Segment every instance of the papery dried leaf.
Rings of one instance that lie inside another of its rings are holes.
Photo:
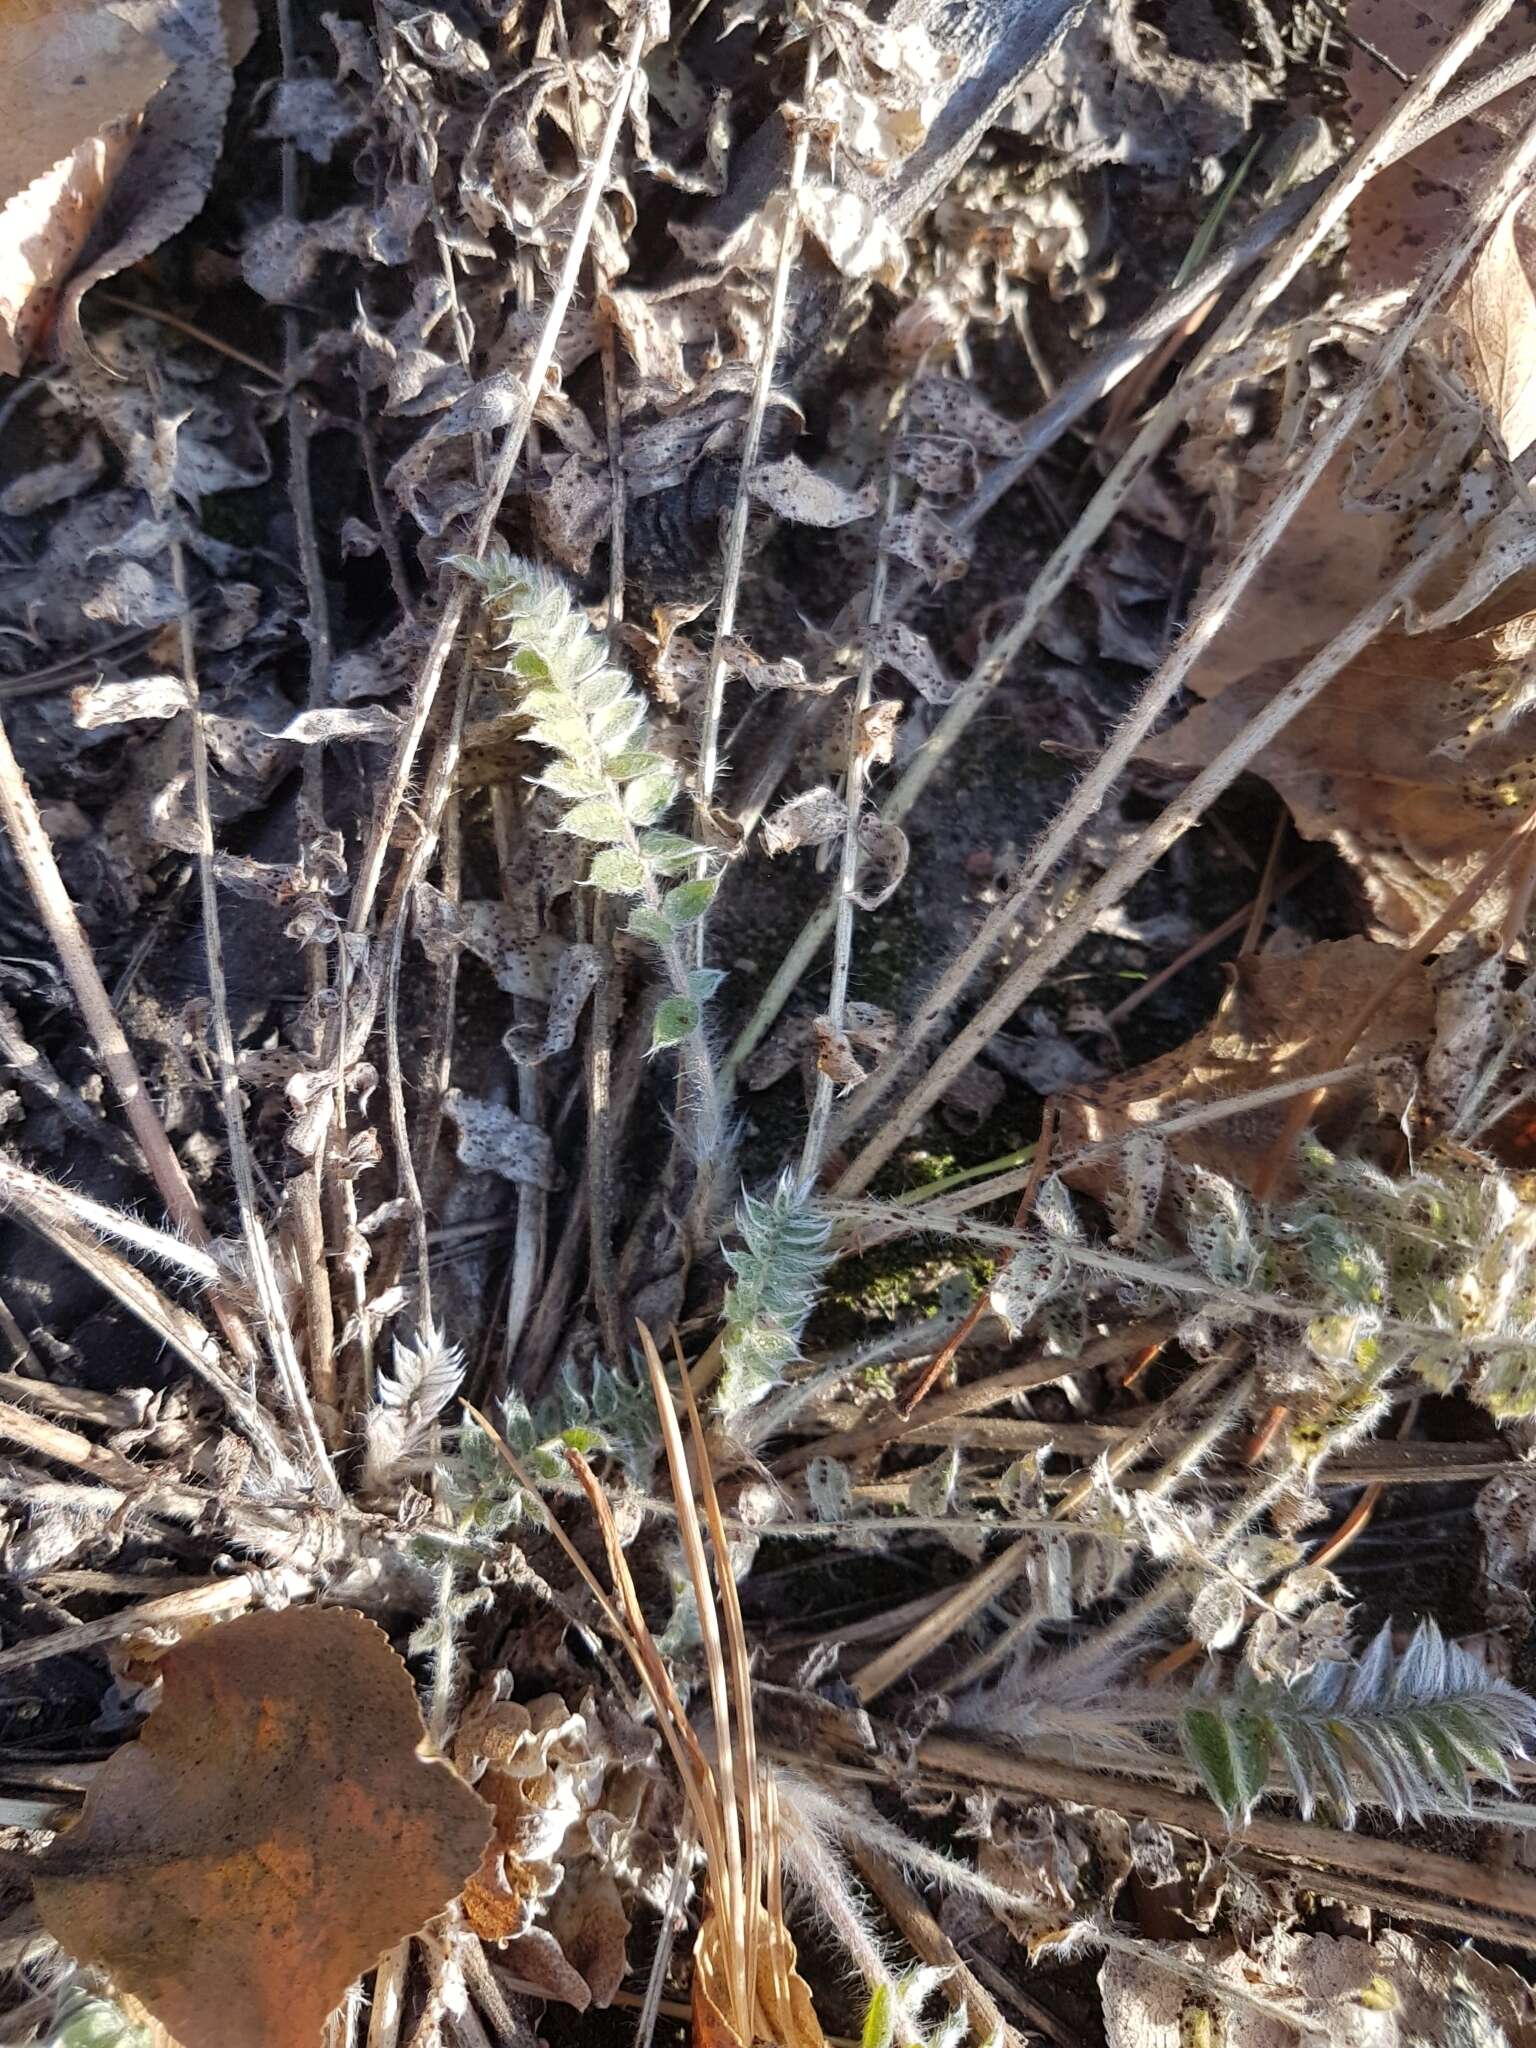
[[[1019,429],[992,409],[972,383],[960,377],[927,375],[915,382],[908,404],[909,419],[938,433],[962,439],[978,453],[995,459],[1016,453],[1020,443]]]
[[[99,438],[93,433],[84,434],[74,455],[64,460],[47,463],[16,476],[0,492],[0,512],[9,517],[26,517],[49,506],[75,498],[97,481],[106,464]],[[0,248],[4,240],[4,218],[0,215]]]
[[[924,501],[920,501],[909,511],[897,515],[886,524],[881,538],[888,551],[916,570],[930,585],[937,586],[957,579],[965,573],[970,561],[970,546],[955,536]]]
[[[836,675],[814,680],[807,673],[802,663],[791,657],[782,657],[775,662],[759,654],[738,636],[729,636],[722,642],[722,653],[729,671],[742,677],[752,688],[760,690],[787,689],[798,694],[825,695],[836,689],[841,679]]]
[[[504,1033],[502,1043],[511,1057],[521,1065],[536,1065],[571,1047],[580,1016],[590,994],[600,983],[604,970],[604,957],[597,947],[578,943],[563,949],[557,962],[553,984],[549,992],[547,1013],[542,1033],[524,1025],[514,1025]]]
[[[425,1732],[410,1677],[379,1628],[341,1608],[252,1613],[182,1643],[161,1660],[164,1696],[140,1737],[110,1758],[88,1792],[83,1816],[39,1860],[35,1892],[44,1922],[69,1954],[107,1970],[119,1988],[140,1999],[186,2048],[318,2048],[325,2019],[349,1986],[383,1951],[443,1910],[478,1863],[490,1826],[490,1812],[447,1763],[422,1757]]]
[[[855,492],[809,468],[800,458],[792,455],[753,470],[750,482],[752,495],[768,505],[777,515],[797,523],[823,528],[839,527],[870,517],[877,508],[876,488],[870,484]]]
[[[829,1018],[817,1017],[811,1022],[816,1050],[816,1067],[818,1072],[831,1080],[837,1088],[845,1091],[861,1084],[867,1077],[867,1073],[854,1056],[848,1034],[833,1027]]]
[[[1317,945],[1296,956],[1255,955],[1234,963],[1231,985],[1212,1023],[1175,1051],[1059,1099],[1058,1154],[1065,1162],[1078,1150],[1158,1122],[1189,1108],[1252,1091],[1330,1065],[1330,1035],[1401,967],[1396,949],[1353,937]],[[1185,1165],[1201,1167],[1248,1188],[1284,1125],[1289,1103],[1267,1109],[1249,1110],[1171,1136],[1168,1149]],[[1351,1058],[1421,1052],[1433,1029],[1434,998],[1427,973],[1418,968],[1401,983],[1363,1035]],[[1329,1143],[1356,1127],[1371,1103],[1368,1078],[1329,1090],[1318,1126]],[[1125,1162],[1119,1150],[1094,1164],[1063,1170],[1069,1183],[1102,1199],[1116,1199],[1125,1187]],[[1295,1191],[1294,1176],[1281,1189]]]
[[[231,39],[243,36],[245,25],[235,10],[227,21],[218,0],[148,0],[136,11],[136,20],[174,68],[148,106],[142,131],[114,187],[102,221],[114,237],[110,247],[73,278],[61,303],[59,329],[65,348],[75,355],[84,349],[78,310],[89,288],[142,260],[188,223],[203,206],[221,153],[225,118],[233,91]]]
[[[842,798],[828,786],[821,785],[785,800],[762,825],[761,834],[765,850],[773,856],[808,846],[822,845],[840,837],[845,829],[847,810]]]
[[[398,731],[400,720],[397,714],[380,705],[370,704],[363,706],[323,707],[298,713],[271,737],[286,743],[304,746],[323,746],[339,740],[379,743],[390,741]]]
[[[0,17],[0,374],[18,375],[46,319],[53,295],[82,248],[111,184],[128,154],[138,116],[170,75],[171,61],[149,36],[94,0],[57,0],[57,4],[9,8]]]
[[[535,529],[545,548],[561,565],[576,575],[586,575],[596,546],[609,537],[612,490],[608,473],[572,454],[557,457],[549,463],[547,487],[531,492],[530,503]]]
[[[856,756],[864,761],[877,764],[888,764],[892,759],[903,706],[899,700],[885,699],[868,704],[859,714],[855,739]]]
[[[558,1942],[566,1961],[579,1973],[590,1991],[592,2005],[601,2009],[610,2006],[627,1973],[627,1942],[631,1926],[614,1876],[593,1859],[569,1870],[551,1904],[548,1915],[549,1931]]]
[[[510,1180],[551,1190],[556,1184],[556,1172],[549,1135],[502,1105],[452,1089],[444,1097],[444,1111],[458,1129],[457,1156],[461,1164],[475,1171],[492,1171]]]
[[[1435,358],[1413,358],[1379,394],[1351,453],[1330,465],[1240,600],[1229,626],[1195,664],[1190,687],[1209,701],[1143,751],[1160,766],[1187,771],[1204,765],[1377,590],[1414,539],[1413,519],[1427,506],[1468,520],[1468,544],[1416,599],[1406,621],[1354,659],[1251,765],[1279,789],[1305,837],[1330,839],[1359,871],[1382,933],[1403,940],[1425,928],[1503,840],[1533,799],[1529,735],[1522,733],[1536,654],[1536,524],[1497,464],[1474,468],[1490,434],[1516,456],[1536,437],[1536,250],[1512,214],[1492,234],[1431,340]],[[1410,182],[1376,180],[1351,220],[1353,250],[1364,265],[1398,276],[1409,253],[1416,272],[1433,253],[1434,229],[1414,216],[1414,190],[1442,229],[1460,216],[1441,210],[1437,186],[1410,170]],[[1219,576],[1252,520],[1286,427],[1273,446],[1225,447],[1219,429],[1190,441],[1191,476],[1214,494],[1222,542],[1207,579]],[[1378,12],[1390,50],[1389,18],[1416,64],[1439,32],[1434,8],[1410,17],[1385,7]],[[1504,146],[1493,129],[1457,130],[1453,146],[1463,173]],[[1509,896],[1495,885],[1467,915],[1468,930],[1498,930]]]
[[[138,720],[160,720],[173,718],[186,708],[190,700],[183,677],[173,674],[160,674],[116,682],[103,682],[81,686],[69,694],[73,721],[80,730],[92,731]]]
[[[910,856],[910,843],[902,828],[873,814],[868,814],[859,821],[858,836],[860,856],[857,887],[849,893],[858,907],[868,912],[878,910],[896,892],[904,878]]]
[[[914,687],[926,701],[939,705],[949,704],[957,694],[959,685],[950,679],[937,658],[927,637],[899,620],[885,623],[870,629],[867,640],[877,662],[892,668]]]
[[[907,271],[907,253],[901,236],[882,210],[846,188],[810,178],[800,192],[800,209],[807,231],[819,241],[837,270],[850,282],[871,280],[893,288],[901,283]]]
[[[893,454],[892,463],[897,473],[909,479],[922,491],[931,495],[945,496],[973,492],[977,481],[977,464],[974,450],[968,442],[957,436],[935,433],[908,432],[902,436]]]
[[[767,2048],[825,2048],[825,2040],[807,1985],[798,1973],[796,1950],[786,1927],[761,1914],[759,1921],[755,2010],[750,2023],[740,2028],[732,2020],[727,1956],[718,1915],[709,1911],[701,1925],[694,1949],[692,2003],[693,2048],[754,2048],[755,2043],[767,2044]]]

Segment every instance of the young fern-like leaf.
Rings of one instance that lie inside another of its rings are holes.
[[[786,1367],[798,1357],[801,1334],[814,1306],[820,1280],[828,1265],[830,1224],[806,1189],[786,1170],[770,1196],[758,1197],[744,1193],[736,1215],[741,1245],[724,1253],[733,1276],[723,1306],[723,1369],[719,1398],[720,1415],[727,1420],[758,1402],[779,1383]]]
[[[1179,1722],[1180,1746],[1233,1827],[1248,1820],[1278,1769],[1289,1783],[1305,1819],[1326,1804],[1344,1827],[1353,1826],[1362,1797],[1385,1804],[1399,1824],[1434,1814],[1457,1815],[1471,1811],[1469,1772],[1510,1787],[1509,1762],[1529,1754],[1536,1737],[1536,1700],[1487,1671],[1428,1620],[1420,1625],[1400,1658],[1394,1658],[1389,1624],[1381,1630],[1357,1664],[1323,1663],[1296,1681],[1259,1681],[1245,1671],[1230,1694],[1205,1696],[1184,1709]]]
[[[515,694],[518,707],[531,721],[529,737],[552,757],[536,783],[565,806],[560,828],[596,848],[586,876],[590,887],[633,901],[626,929],[656,948],[672,991],[658,1008],[651,1050],[678,1047],[690,1085],[693,1150],[700,1162],[716,1163],[724,1140],[723,1102],[705,1031],[705,1008],[722,976],[690,964],[681,938],[706,912],[717,885],[708,850],[660,824],[682,791],[678,768],[649,747],[646,702],[622,670],[611,665],[607,643],[589,626],[560,577],[499,547],[483,561],[457,561],[484,586],[491,672]]]

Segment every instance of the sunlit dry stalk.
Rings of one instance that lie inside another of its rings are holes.
[[[1377,600],[1363,610],[1268,703],[1137,839],[1112,862],[1101,877],[1012,969],[863,1148],[836,1185],[841,1194],[861,1192],[933,1102],[945,1093],[1003,1023],[1079,944],[1100,917],[1194,825],[1214,801],[1341,670],[1383,632],[1405,600],[1450,551],[1455,537],[1448,535],[1406,566]],[[1342,409],[1316,443],[1301,489],[1282,494],[1261,526],[1273,528],[1262,548],[1241,558],[1244,583],[1256,570],[1293,511],[1347,437],[1333,432],[1344,417]],[[1237,594],[1227,581],[1186,634],[1150,689],[1177,690],[1200,648],[1210,640]],[[1354,404],[1363,409],[1369,394],[1357,388]],[[1376,378],[1362,380],[1374,390]]]
[[[0,1204],[17,1203],[38,1214],[63,1215],[93,1233],[134,1250],[196,1280],[203,1287],[223,1285],[228,1277],[208,1250],[145,1223],[129,1213],[100,1202],[36,1172],[4,1153],[0,1153]]]
[[[26,1173],[0,1154],[0,1205],[47,1239],[126,1308],[216,1393],[275,1479],[287,1483],[293,1471],[267,1416],[226,1368],[215,1339],[194,1316],[168,1297],[136,1267],[106,1245],[65,1206],[44,1193],[52,1185]]]
[[[60,874],[47,833],[3,726],[0,722],[0,812],[18,864],[81,1013],[87,1031],[120,1102],[173,1224],[195,1243],[206,1248],[209,1239],[199,1205],[142,1078],[98,970],[87,936]]]

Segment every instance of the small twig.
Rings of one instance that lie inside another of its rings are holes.
[[[221,1612],[228,1607],[244,1608],[258,1598],[257,1578],[251,1574],[239,1574],[209,1584],[146,1601],[101,1619],[80,1624],[49,1636],[0,1649],[0,1673],[30,1668],[60,1656],[75,1654],[149,1629]]]
[[[1005,1368],[931,1398],[924,1407],[923,1421],[932,1424],[973,1416],[1006,1399],[1115,1362],[1155,1341],[1161,1343],[1177,1329],[1175,1319],[1139,1324],[1091,1341],[1076,1357],[1042,1356]],[[862,1426],[822,1436],[783,1454],[771,1467],[775,1478],[787,1478],[821,1455],[847,1460],[907,1438],[913,1425],[898,1409]]]
[[[144,1083],[98,971],[88,939],[59,872],[51,844],[4,727],[0,721],[0,812],[18,863],[82,1015],[87,1030],[122,1106],[174,1226],[204,1250],[210,1241],[198,1202]]]
[[[852,960],[854,918],[869,749],[863,730],[879,659],[876,634],[883,621],[891,561],[885,539],[898,508],[900,484],[895,457],[904,422],[906,386],[891,409],[890,436],[880,526],[856,682],[848,711],[844,799],[845,815],[835,899],[833,965],[826,1017],[834,1041],[843,1033]],[[818,1066],[814,1097],[801,1160],[801,1181],[810,1187],[818,1177],[826,1147],[836,1085],[833,1075]]]
[[[899,1411],[904,1418],[909,1418],[949,1366],[962,1343],[968,1339],[990,1305],[989,1296],[983,1290],[965,1321],[924,1370],[912,1388],[899,1402]],[[1032,1212],[1049,1162],[1054,1139],[1057,1111],[1055,1098],[1046,1098],[1042,1126],[1013,1224],[1016,1230],[1021,1228]]]
[[[41,1215],[61,1214],[96,1235],[132,1249],[194,1279],[199,1285],[212,1288],[225,1284],[227,1276],[210,1251],[148,1225],[130,1213],[99,1202],[30,1169],[6,1153],[0,1152],[0,1206],[24,1206]]]
[[[185,334],[201,344],[249,369],[280,389],[289,388],[290,375],[273,369],[270,365],[215,334],[168,310],[142,302],[99,285],[92,290],[92,304],[105,304],[147,319]]]
[[[1162,968],[1152,975],[1104,1016],[1105,1027],[1113,1030],[1174,978],[1237,932],[1251,930],[1262,900],[1256,895],[1251,901],[1195,940]],[[1282,898],[1320,867],[1327,857],[1326,852],[1319,850],[1287,872],[1273,888],[1273,899]]]
[[[953,2010],[967,2014],[971,2033],[980,2041],[1010,2044],[1008,2048],[1021,2048],[1022,2037],[1008,2022],[988,1989],[983,1985],[917,1892],[911,1887],[895,1863],[875,1849],[850,1844],[854,1863],[920,1961],[945,1971],[939,1989]]]

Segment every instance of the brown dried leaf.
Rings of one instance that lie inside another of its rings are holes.
[[[12,5],[0,17],[0,374],[18,375],[46,319],[53,292],[78,256],[117,170],[126,158],[141,111],[170,75],[171,64],[151,39],[95,0],[43,0],[43,4]]]
[[[1315,945],[1297,956],[1251,956],[1234,963],[1231,986],[1210,1025],[1182,1046],[1133,1070],[1059,1098],[1058,1147],[1063,1160],[1089,1146],[1156,1124],[1179,1112],[1323,1069],[1329,1061],[1329,1033],[1362,1004],[1402,965],[1396,950],[1359,937]],[[1168,1146],[1175,1158],[1248,1187],[1286,1123],[1288,1103],[1268,1109],[1246,1111],[1171,1137]],[[1400,986],[1360,1039],[1354,1056],[1418,1055],[1428,1045],[1434,1025],[1434,994],[1427,973],[1416,969]],[[1365,1079],[1329,1090],[1318,1126],[1329,1141],[1357,1125],[1370,1104],[1369,1083]],[[1071,1184],[1103,1200],[1119,1197],[1126,1183],[1123,1156],[1119,1153],[1064,1174]]]
[[[1523,730],[1536,651],[1536,533],[1518,494],[1512,494],[1424,596],[1411,633],[1393,630],[1350,664],[1253,764],[1282,792],[1304,837],[1331,840],[1358,869],[1383,934],[1406,939],[1425,927],[1507,834],[1531,796],[1529,733]],[[1490,240],[1436,342],[1443,368],[1411,363],[1399,384],[1384,389],[1351,457],[1331,465],[1255,578],[1228,628],[1194,667],[1190,687],[1209,702],[1143,749],[1162,768],[1202,767],[1374,593],[1413,536],[1413,516],[1423,505],[1448,498],[1489,419],[1513,456],[1536,435],[1536,301],[1516,225],[1508,218]],[[1201,482],[1217,489],[1223,541],[1207,581],[1219,575],[1253,519],[1264,463],[1234,464],[1217,437],[1196,445]],[[1497,887],[1487,892],[1467,920],[1472,929],[1497,929],[1508,897]],[[1484,472],[1474,480],[1493,506],[1499,476]],[[1373,214],[1357,232],[1369,247]]]
[[[148,107],[143,129],[115,187],[104,220],[113,233],[112,245],[72,280],[60,306],[60,337],[74,354],[85,348],[79,325],[79,306],[88,289],[146,257],[196,216],[205,200],[221,153],[225,118],[233,92],[233,63],[250,26],[243,7],[222,8],[217,0],[154,0],[138,14],[156,45],[172,63],[171,74]]]
[[[694,2048],[753,2048],[756,2042],[773,2044],[773,2048],[825,2048],[825,2039],[807,1986],[798,1972],[795,1944],[783,1924],[759,1915],[754,2023],[744,2030],[732,2023],[727,1976],[728,1964],[718,1916],[711,1910],[701,1924],[693,1957],[692,2018]]]
[[[816,1071],[830,1079],[838,1089],[845,1091],[861,1084],[867,1077],[867,1072],[854,1055],[847,1031],[834,1029],[829,1017],[819,1016],[812,1020],[811,1026],[815,1047]]]
[[[112,1756],[88,1792],[83,1817],[40,1858],[36,1900],[46,1926],[72,1956],[103,1968],[189,2048],[317,2048],[325,2020],[352,1982],[395,1942],[417,1930],[454,1898],[479,1861],[490,1826],[490,1812],[446,1762],[423,1757],[424,1727],[409,1676],[381,1631],[360,1615],[337,1608],[253,1613],[182,1643],[162,1660],[164,1698],[139,1738]]]
[[[957,579],[965,573],[970,561],[970,545],[957,537],[922,499],[911,510],[897,515],[886,524],[882,538],[888,551],[915,569],[930,585],[937,586]]]
[[[1369,291],[1413,283],[1429,253],[1462,223],[1464,203],[1477,178],[1505,146],[1507,122],[1519,109],[1519,88],[1375,175],[1351,211],[1351,268],[1358,286]],[[1350,48],[1347,75],[1349,98],[1345,116],[1356,135],[1374,130],[1400,92],[1400,85],[1364,46],[1384,52],[1408,77],[1416,76],[1467,18],[1458,0],[1418,0],[1409,8],[1394,0],[1353,0],[1349,25],[1362,40]],[[1528,49],[1532,25],[1527,10],[1516,6],[1482,43],[1474,61],[1479,74]]]

